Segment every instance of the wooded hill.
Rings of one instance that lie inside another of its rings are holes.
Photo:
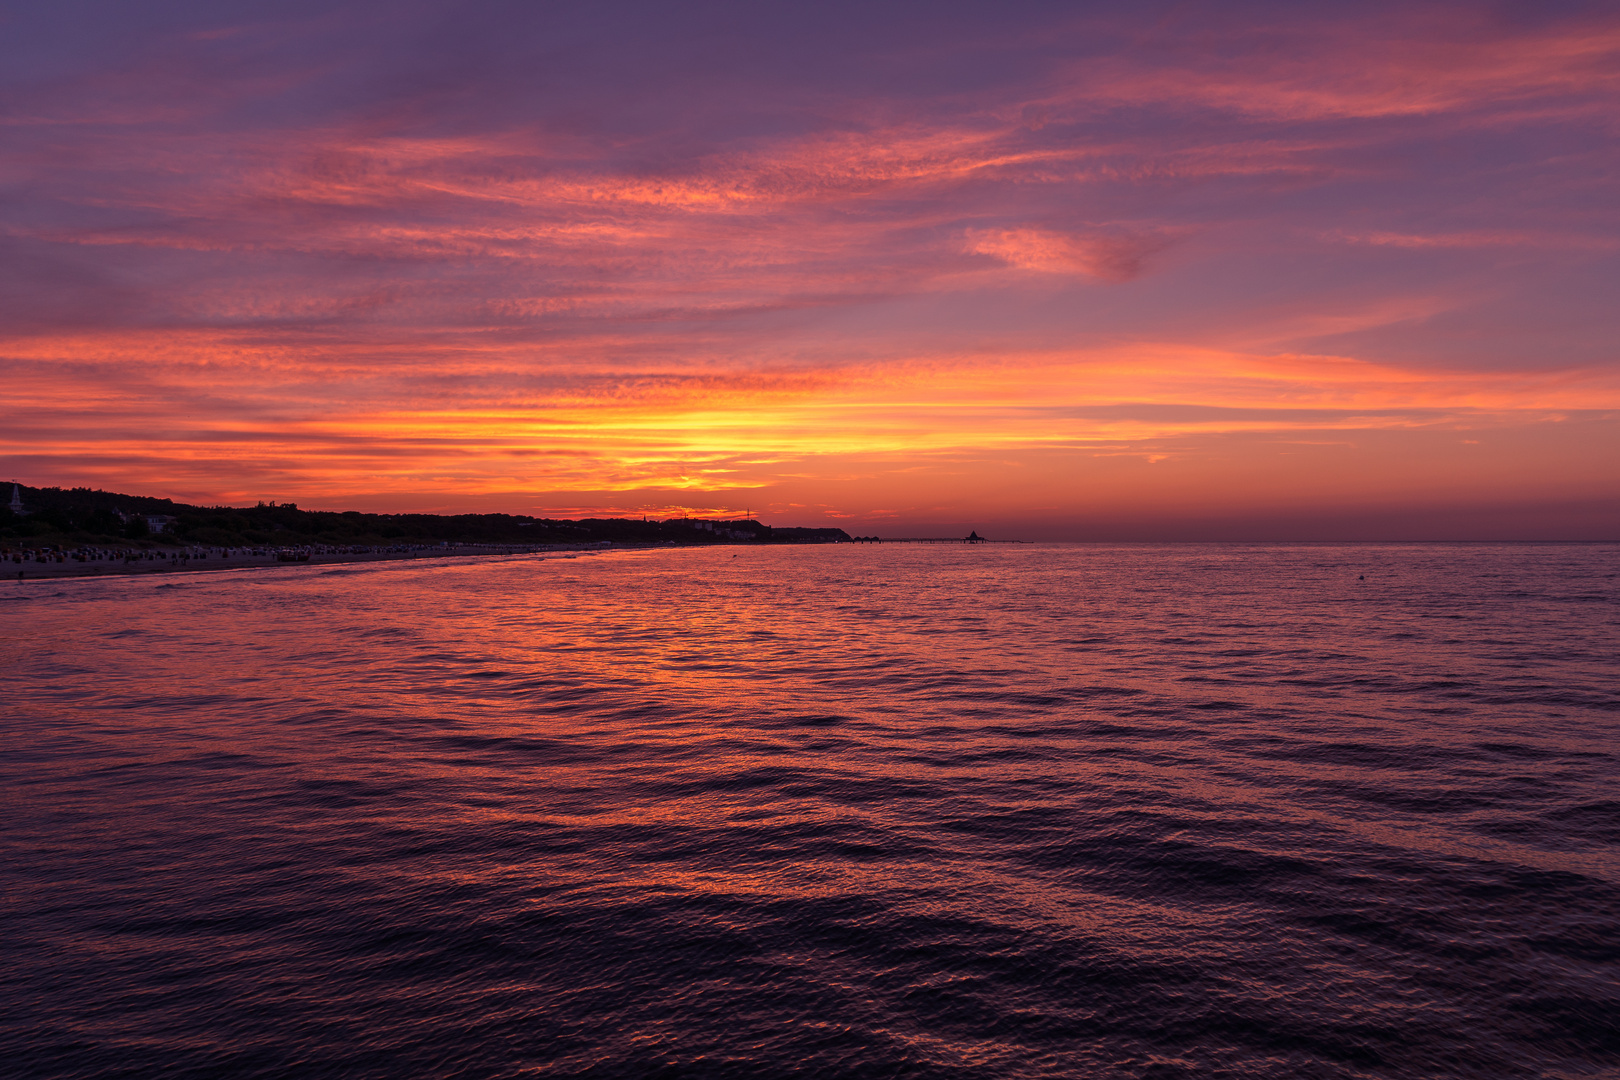
[[[773,528],[754,521],[645,520],[620,518],[557,520],[505,514],[374,514],[302,510],[292,503],[261,503],[252,507],[206,507],[85,488],[20,488],[24,515],[10,512],[11,484],[0,487],[0,539],[29,546],[69,546],[110,542],[218,546],[293,546],[305,544],[484,543],[534,544],[615,542],[625,544],[820,543],[847,541],[851,538],[840,528]],[[151,530],[149,517],[169,517],[161,533]]]

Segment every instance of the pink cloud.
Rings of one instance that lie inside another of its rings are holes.
[[[1170,244],[1168,239],[1123,233],[1083,235],[1079,236],[1029,228],[1005,230],[967,230],[967,250],[976,254],[992,256],[1015,268],[1045,273],[1074,274],[1112,282],[1127,281],[1142,275],[1146,259]]]
[[[1555,25],[1535,31],[1493,21],[1483,12],[1451,7],[1438,10],[1417,8],[1399,16],[1228,31],[1202,46],[1167,35],[1148,40],[1139,52],[1076,65],[1067,87],[1042,106],[1050,116],[1106,102],[1178,103],[1291,120],[1412,117],[1487,110],[1514,115],[1524,110],[1589,113],[1600,99],[1620,91],[1620,23],[1613,20]]]

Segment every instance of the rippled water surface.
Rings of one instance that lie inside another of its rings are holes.
[[[21,583],[0,590],[4,653],[3,1007],[0,1034],[10,1076],[1249,1077],[1613,1076],[1620,1067],[1620,549],[1613,547],[840,547],[714,549]]]

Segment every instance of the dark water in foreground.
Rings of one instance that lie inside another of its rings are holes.
[[[1,593],[4,824],[0,1042],[9,1076],[1257,1077],[1614,1076],[1620,1068],[1620,552],[1616,547],[840,548],[676,551],[436,565],[410,564],[7,585]]]

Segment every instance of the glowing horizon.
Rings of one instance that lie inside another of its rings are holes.
[[[1598,7],[1501,18],[1465,5],[1342,8],[1307,18],[1285,7],[1066,14],[1019,7],[992,22],[943,11],[776,13],[744,8],[554,12],[496,7],[286,7],[272,20],[183,5],[139,12],[91,5],[98,25],[43,11],[7,16],[5,281],[0,367],[10,417],[0,441],[3,479],[137,491],[192,502],[290,501],[330,509],[642,514],[703,507],[861,530],[966,523],[1045,536],[1358,534],[1358,538],[1620,538],[1620,373],[1612,286],[1620,243],[1612,191],[1620,19]]]

